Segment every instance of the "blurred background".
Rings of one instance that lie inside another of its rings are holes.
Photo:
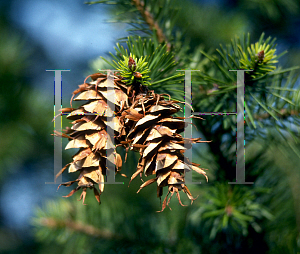
[[[44,184],[53,181],[54,140],[53,134],[54,73],[45,71],[52,69],[70,69],[71,71],[62,73],[62,107],[68,107],[72,91],[82,82],[86,76],[101,67],[99,56],[107,57],[109,51],[114,52],[113,48],[118,39],[129,34],[125,31],[130,27],[125,23],[106,23],[112,16],[112,7],[103,5],[87,5],[81,0],[12,0],[0,2],[0,116],[0,253],[91,253],[124,253],[115,248],[114,235],[98,233],[100,235],[83,232],[75,234],[57,231],[59,241],[45,231],[36,228],[33,218],[46,212],[62,216],[76,210],[76,215],[84,221],[94,216],[100,219],[95,224],[104,223],[107,231],[112,232],[125,231],[128,237],[121,247],[129,253],[144,253],[141,245],[137,244],[135,235],[148,239],[143,242],[145,248],[154,249],[153,253],[211,253],[203,245],[210,246],[212,238],[230,246],[232,239],[220,235],[210,238],[202,238],[205,227],[197,218],[201,213],[200,199],[205,199],[202,186],[191,186],[194,195],[199,197],[191,207],[181,207],[172,202],[173,211],[166,210],[163,214],[155,213],[161,207],[153,189],[136,194],[139,183],[134,183],[127,189],[128,179],[119,178],[125,185],[107,186],[100,207],[88,194],[85,207],[76,201],[75,195],[67,201],[61,197],[71,191],[65,187],[57,191],[57,184]],[[261,33],[277,38],[278,52],[289,51],[280,61],[282,66],[288,67],[300,64],[300,3],[296,0],[214,0],[182,1],[178,27],[184,27],[188,37],[193,39],[189,42],[191,48],[201,44],[207,50],[218,47],[220,43],[227,44],[236,35],[241,36],[249,31],[254,41],[258,39]],[[260,199],[267,209],[265,216],[280,218],[276,223],[262,222],[260,234],[250,231],[247,238],[235,238],[252,246],[255,239],[260,247],[255,249],[258,253],[299,253],[300,200],[299,179],[299,150],[291,151],[283,147],[287,154],[280,151],[281,147],[270,146],[264,155],[265,167],[271,162],[277,165],[268,172],[264,172],[264,177],[257,180],[260,187],[269,187],[268,192],[277,191],[272,197],[261,195]],[[204,148],[200,155],[196,151],[194,156],[204,168],[210,168],[209,160],[204,160],[208,149]],[[63,151],[63,164],[68,163],[73,155],[72,151]],[[87,248],[90,238],[97,239],[97,247]],[[72,249],[72,244],[75,240],[79,245],[76,250]],[[127,166],[134,165],[136,158],[132,157]],[[65,174],[62,181],[73,179]],[[260,143],[256,143],[252,151],[256,151]],[[243,247],[236,247],[238,253],[248,253],[240,252]],[[63,128],[68,124],[64,119]],[[67,144],[64,139],[63,147]],[[158,230],[155,225],[160,225]]]

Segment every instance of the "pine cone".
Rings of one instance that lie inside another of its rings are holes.
[[[115,112],[109,107],[110,99],[108,95],[108,80],[105,74],[97,73],[89,76],[93,81],[89,83],[84,82],[73,94],[71,105],[74,95],[81,93],[74,99],[89,101],[76,109],[68,108],[61,111],[71,111],[67,118],[73,121],[73,126],[62,135],[70,140],[66,148],[81,148],[73,157],[73,162],[69,163],[60,171],[59,176],[69,165],[69,172],[80,172],[78,179],[60,185],[69,186],[75,182],[79,183],[77,188],[71,191],[66,197],[73,195],[78,189],[83,188],[81,196],[84,202],[87,188],[92,188],[96,198],[100,204],[100,195],[104,189],[104,176],[107,175],[106,160],[110,155],[114,155],[115,173],[120,173],[122,162],[121,156],[116,151],[116,146],[121,146],[137,151],[141,154],[137,167],[137,171],[132,175],[130,182],[138,175],[144,172],[144,176],[155,175],[156,177],[143,183],[138,191],[152,183],[157,182],[157,196],[161,198],[163,186],[168,186],[168,193],[163,201],[162,210],[168,205],[175,191],[181,205],[179,193],[180,189],[186,193],[189,199],[194,200],[184,182],[184,171],[194,170],[207,178],[206,173],[196,165],[184,157],[184,150],[191,148],[192,144],[200,142],[200,138],[196,139],[184,139],[179,133],[183,131],[186,123],[179,117],[170,116],[179,111],[180,107],[174,101],[165,99],[166,95],[160,95],[148,90],[145,86],[138,84],[127,86],[122,81],[122,77],[114,75],[115,107]],[[109,136],[106,128],[114,127],[114,137]],[[113,117],[113,126],[108,125],[108,117]],[[98,115],[88,115],[94,112]],[[96,187],[98,183],[100,194]],[[167,199],[171,192],[171,198]],[[114,138],[114,147],[112,140]]]
[[[133,140],[131,148],[138,151],[141,155],[136,171],[131,178],[132,181],[136,176],[144,171],[145,176],[156,175],[156,177],[147,181],[141,185],[139,191],[146,186],[157,181],[157,193],[158,197],[162,197],[162,190],[164,186],[168,186],[168,193],[163,202],[162,212],[170,201],[171,197],[167,202],[167,198],[170,192],[172,197],[175,191],[180,204],[182,205],[178,191],[183,190],[193,202],[194,199],[184,183],[184,171],[194,170],[199,173],[204,175],[207,179],[206,173],[195,164],[190,162],[183,154],[186,148],[190,148],[192,143],[202,142],[198,139],[191,139],[193,140],[184,139],[179,133],[183,131],[186,123],[180,118],[170,116],[179,111],[180,107],[171,100],[165,100],[163,96],[153,93],[146,95],[142,94],[135,97],[135,102],[132,104],[131,109],[143,116],[133,126],[127,137],[127,140]]]
[[[117,153],[112,141],[114,137],[110,137],[107,132],[108,117],[113,117],[113,124],[109,128],[114,127],[115,139],[115,145],[119,144],[122,138],[126,133],[123,125],[120,120],[120,111],[128,107],[128,98],[127,93],[128,89],[117,77],[114,81],[115,99],[115,112],[109,107],[108,84],[107,76],[101,73],[97,73],[89,76],[93,81],[89,83],[85,83],[79,86],[79,89],[73,92],[73,96],[71,100],[71,106],[74,95],[80,93],[74,100],[87,100],[88,102],[84,104],[77,109],[69,108],[61,110],[64,112],[70,110],[72,111],[66,118],[73,120],[71,129],[66,132],[70,140],[66,148],[81,148],[73,157],[73,161],[65,166],[59,173],[59,176],[69,165],[69,173],[79,171],[80,173],[77,180],[62,184],[60,185],[69,186],[75,182],[78,182],[78,187],[69,193],[66,197],[73,195],[78,190],[82,187],[83,191],[81,197],[84,203],[87,188],[94,188],[94,193],[97,200],[100,204],[100,195],[104,189],[104,176],[107,175],[106,158],[112,155],[115,157],[113,164],[117,165],[114,173],[121,171],[122,161],[121,156]],[[100,194],[95,186],[99,185]]]

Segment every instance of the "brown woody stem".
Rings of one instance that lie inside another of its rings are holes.
[[[281,114],[276,114],[277,116],[281,118],[285,118],[291,116],[295,116],[300,114],[300,111],[295,110],[291,110],[289,111],[285,109],[282,109],[280,110]],[[257,115],[259,114],[254,115],[254,119],[259,120],[261,120],[265,119],[270,118],[270,114],[266,113],[262,114]]]
[[[52,218],[43,218],[40,223],[43,226],[45,226],[49,228],[66,228],[70,230],[86,234],[97,238],[112,239],[112,238],[116,239],[121,237],[109,231],[100,230],[92,225],[84,224],[83,223],[70,220],[59,220]]]
[[[168,43],[166,37],[158,24],[154,19],[152,15],[149,11],[145,9],[144,4],[144,2],[139,0],[132,0],[133,3],[141,14],[144,19],[149,26],[149,27],[152,31],[154,29],[156,30],[156,34],[158,38],[159,43],[161,43],[165,41],[167,44],[167,50],[170,51],[170,47],[171,47],[170,43]]]

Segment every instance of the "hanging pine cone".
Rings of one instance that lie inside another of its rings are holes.
[[[184,171],[194,170],[207,178],[206,173],[196,165],[184,157],[184,151],[194,143],[202,142],[199,139],[184,139],[180,134],[185,128],[186,124],[182,118],[170,116],[181,109],[178,105],[166,95],[155,94],[154,91],[148,91],[147,87],[143,85],[135,79],[131,82],[124,83],[124,78],[120,76],[114,76],[114,82],[113,87],[108,88],[109,81],[106,75],[101,73],[96,73],[87,77],[93,80],[88,83],[84,82],[73,94],[71,101],[71,108],[62,109],[63,112],[72,111],[66,117],[72,121],[73,126],[65,131],[62,135],[70,140],[66,148],[81,148],[73,157],[73,161],[65,166],[59,173],[58,176],[69,166],[68,173],[79,172],[79,177],[75,180],[60,185],[69,186],[76,182],[78,186],[65,197],[72,196],[77,190],[82,189],[81,199],[85,200],[87,187],[93,189],[96,199],[100,204],[100,195],[104,189],[105,176],[111,172],[107,172],[106,159],[113,154],[115,167],[113,174],[120,173],[122,162],[121,156],[115,151],[118,145],[139,152],[140,156],[136,171],[132,176],[130,182],[138,175],[144,172],[145,176],[155,175],[155,177],[143,183],[138,191],[152,183],[157,182],[157,196],[162,197],[163,187],[168,186],[168,192],[163,202],[162,212],[169,203],[174,191],[181,205],[182,205],[179,194],[180,189],[185,193],[192,202],[194,199],[184,182]],[[115,95],[114,112],[109,106],[111,99],[108,95],[108,89],[114,89]],[[77,95],[74,100],[87,100],[85,104],[76,109],[72,109],[72,98]],[[113,128],[114,137],[109,137],[107,128]],[[108,118],[112,117],[114,125],[109,125]],[[135,65],[131,61],[130,68]],[[98,184],[99,190],[95,188]],[[170,198],[167,200],[169,194],[171,194]]]
[[[184,121],[180,118],[170,116],[179,111],[180,107],[171,100],[165,100],[163,95],[155,94],[153,91],[147,95],[141,94],[136,96],[129,110],[139,113],[141,118],[137,119],[127,136],[127,140],[134,140],[131,144],[131,149],[137,150],[141,155],[138,163],[137,170],[130,179],[133,180],[136,176],[144,171],[145,176],[156,175],[156,177],[149,180],[142,184],[138,192],[143,188],[152,183],[157,181],[157,196],[161,198],[163,186],[168,186],[168,193],[163,201],[162,212],[169,203],[172,196],[175,191],[180,204],[182,205],[178,191],[183,190],[187,195],[189,199],[194,200],[190,192],[184,183],[184,172],[192,170],[204,175],[207,179],[206,173],[195,164],[190,162],[183,154],[187,147],[191,148],[192,143],[201,142],[200,138],[196,139],[184,139],[179,133],[183,131],[186,126]],[[127,115],[126,110],[123,115],[126,119]],[[171,193],[171,197],[167,200],[169,193]]]
[[[67,116],[68,119],[73,120],[71,129],[67,129],[63,137],[68,137],[70,140],[65,149],[74,148],[81,148],[73,157],[73,161],[65,166],[59,173],[58,176],[69,166],[69,173],[80,171],[79,177],[75,180],[60,185],[69,186],[78,181],[78,187],[70,192],[66,197],[68,197],[72,195],[81,188],[83,189],[80,199],[83,198],[83,204],[84,202],[87,188],[93,188],[96,199],[100,204],[100,195],[104,189],[105,175],[107,175],[106,158],[113,154],[115,159],[113,163],[117,166],[114,173],[121,171],[122,161],[121,156],[117,153],[111,137],[107,133],[108,117],[113,117],[113,124],[108,127],[109,128],[113,127],[115,135],[115,145],[118,145],[126,133],[124,126],[120,120],[121,115],[120,113],[124,108],[128,108],[128,98],[127,94],[128,88],[119,79],[115,79],[114,83],[115,97],[115,111],[114,113],[108,105],[109,96],[108,95],[108,82],[106,74],[96,73],[89,76],[93,81],[89,83],[85,83],[79,86],[79,89],[74,91],[72,96],[80,93],[74,100],[87,100],[88,102],[84,104],[77,109],[70,108],[62,109],[62,112],[71,111]],[[99,185],[100,194],[95,186]],[[72,97],[70,104],[72,105]]]

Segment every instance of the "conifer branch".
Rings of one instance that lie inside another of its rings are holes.
[[[169,42],[167,42],[167,39],[163,31],[158,24],[154,19],[151,13],[147,10],[146,9],[144,5],[144,2],[139,0],[132,0],[133,3],[136,7],[144,19],[145,21],[149,26],[150,30],[156,29],[156,33],[159,43],[161,43],[166,42],[167,44],[167,50],[170,51],[171,45]]]
[[[286,118],[290,116],[295,116],[300,114],[300,111],[296,110],[290,110],[290,111],[286,109],[282,109],[280,110],[281,114],[277,114],[275,115],[281,118]],[[261,120],[266,119],[271,117],[269,113],[265,113],[263,114],[258,114],[254,115],[254,118],[257,120]]]
[[[108,239],[120,239],[121,237],[109,231],[105,230],[100,230],[92,225],[84,224],[83,223],[70,220],[58,220],[54,218],[42,218],[40,222],[41,225],[50,228],[54,229],[59,228],[66,228],[76,232],[83,233],[90,236],[97,238]]]

